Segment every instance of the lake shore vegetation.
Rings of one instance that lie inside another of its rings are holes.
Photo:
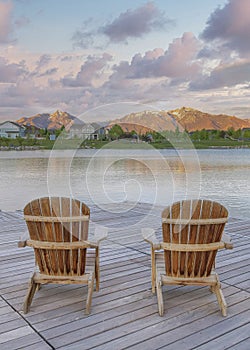
[[[135,131],[126,132],[118,125],[114,125],[106,135],[102,135],[99,139],[94,140],[74,138],[69,138],[66,132],[61,133],[57,132],[54,139],[50,137],[52,133],[40,131],[43,137],[37,138],[28,137],[24,138],[19,137],[15,139],[10,138],[0,137],[0,150],[16,150],[57,149],[72,149],[76,147],[84,149],[87,148],[94,148],[99,149],[103,147],[108,148],[128,149],[129,148],[148,148],[149,144],[156,149],[187,148],[205,149],[212,148],[250,148],[250,130],[234,130],[232,127],[225,131],[221,130],[199,130],[191,132],[180,131],[177,127],[175,131],[152,132],[148,132],[142,135],[138,135]]]

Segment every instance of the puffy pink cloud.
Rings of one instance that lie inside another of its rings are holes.
[[[219,88],[224,87],[231,87],[237,84],[249,84],[250,80],[250,61],[245,61],[243,62],[236,62],[229,65],[225,65],[221,64],[212,71],[209,76],[203,76],[196,80],[190,83],[191,90],[202,90]]]
[[[200,68],[200,64],[195,60],[201,44],[197,38],[191,33],[184,33],[182,37],[174,40],[165,52],[161,49],[156,49],[152,51],[148,51],[144,56],[137,54],[132,58],[131,64],[123,62],[119,66],[114,67],[116,75],[120,74],[125,78],[131,79],[134,78],[147,78],[160,77],[177,78],[184,81],[190,78],[199,72]]]
[[[101,57],[89,56],[88,57],[86,61],[81,67],[80,71],[77,74],[75,78],[71,77],[66,77],[62,79],[62,82],[64,86],[78,87],[87,86],[91,86],[93,82],[94,79],[98,77],[101,73],[102,70],[112,58],[112,56],[106,53],[104,53]]]
[[[164,55],[164,50],[161,48],[157,48],[151,51],[147,51],[145,54],[145,58],[149,60],[153,60],[158,58]]]
[[[202,38],[208,41],[220,40],[224,45],[229,48],[237,51],[243,54],[250,51],[250,2],[249,0],[229,0],[224,7],[220,7],[215,10],[211,15],[207,22],[207,25],[201,35]]]
[[[6,43],[10,41],[10,36],[12,32],[11,14],[12,8],[12,2],[10,1],[5,2],[1,1],[0,4],[0,44]]]
[[[157,63],[155,69],[155,74],[161,76],[167,76],[173,78],[184,78],[182,79],[190,78],[199,71],[200,67],[198,63],[194,61],[195,59],[200,47],[200,43],[195,36],[191,33],[184,33],[182,37],[176,39],[170,44],[168,49],[165,54],[157,59]]]

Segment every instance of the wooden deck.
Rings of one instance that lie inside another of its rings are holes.
[[[150,253],[148,245],[141,240],[140,227],[155,227],[160,232],[160,207],[153,208],[148,204],[138,204],[130,210],[131,203],[123,203],[119,206],[115,205],[102,209],[91,205],[91,217],[93,222],[110,228],[108,238],[101,246],[101,287],[99,292],[93,295],[92,312],[88,317],[84,313],[86,294],[86,287],[77,286],[49,285],[43,287],[35,296],[29,313],[24,315],[21,310],[23,300],[27,290],[27,282],[33,270],[33,250],[29,248],[17,248],[17,241],[26,229],[21,212],[0,212],[0,260],[1,264],[0,279],[0,350],[26,349],[88,349],[115,350],[128,348],[148,350],[157,349],[225,349],[246,350],[250,348],[250,271],[249,267],[250,255],[250,220],[246,221],[231,219],[225,231],[233,236],[234,247],[233,251],[220,251],[217,257],[217,267],[222,283],[222,288],[228,304],[228,317],[222,318],[215,296],[206,287],[165,287],[164,295],[165,313],[161,318],[158,313],[156,296],[151,294],[150,277]]]

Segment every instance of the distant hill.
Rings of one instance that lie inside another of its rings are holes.
[[[216,114],[216,115],[203,112],[191,108],[183,107],[182,108],[170,111],[173,116],[183,128],[189,131],[202,130],[202,129],[211,130],[215,129],[216,130],[226,130],[231,127],[235,129],[235,130],[240,129],[247,127],[250,127],[250,120],[246,120],[235,117],[237,116],[233,116],[222,114]]]
[[[122,118],[114,120],[110,122],[109,127],[115,124],[119,124],[125,132],[130,132],[134,130],[139,134],[143,134],[149,131],[175,130],[172,124],[171,119],[167,111],[142,111],[144,112],[132,113]]]
[[[235,130],[243,128],[250,127],[250,120],[245,120],[232,116],[221,114],[216,115],[203,112],[192,108],[183,107],[178,109],[167,111],[145,111],[136,113],[132,113],[122,118],[110,122],[109,127],[115,124],[119,124],[124,130],[130,132],[134,130],[138,133],[143,133],[146,131],[154,131],[175,130],[177,126],[187,130],[190,132],[192,131],[205,129],[210,130],[226,130],[232,126]]]
[[[121,118],[111,121],[108,126],[109,128],[118,123],[124,131],[130,132],[134,130],[139,134],[143,134],[149,131],[154,131],[175,130],[177,126],[187,130],[190,132],[192,131],[205,129],[210,130],[226,130],[232,126],[235,130],[250,127],[250,120],[245,120],[232,116],[221,114],[216,115],[203,112],[192,108],[184,107],[178,109],[167,111],[147,111],[132,113]],[[50,130],[59,129],[64,125],[68,130],[72,124],[82,123],[79,119],[66,112],[63,112],[58,110],[51,114],[47,113],[39,114],[28,118],[24,117],[17,120],[18,124],[26,126],[33,126],[39,128],[46,128]]]
[[[17,123],[21,125],[28,126],[33,126],[40,129],[41,128],[51,130],[55,129],[59,129],[63,126],[68,127],[77,120],[79,119],[75,117],[66,112],[63,112],[58,110],[51,114],[48,113],[38,114],[34,116],[30,117],[24,117],[17,120]]]

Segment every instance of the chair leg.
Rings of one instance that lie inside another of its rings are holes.
[[[221,286],[219,280],[217,284],[214,288],[214,292],[216,295],[221,311],[223,316],[227,316],[227,306],[224,296],[222,292]]]
[[[24,314],[28,313],[29,309],[33,299],[35,293],[39,284],[37,284],[34,280],[34,275],[33,275],[30,281],[29,289],[28,290],[23,306],[23,310]]]
[[[95,267],[95,271],[96,287],[96,291],[99,291],[100,277],[100,273],[99,258],[99,250],[97,246],[96,251]]]
[[[85,313],[88,314],[90,313],[91,304],[92,300],[92,296],[94,287],[95,274],[93,273],[91,273],[88,280],[88,292],[86,304],[86,309]]]
[[[156,282],[157,299],[158,303],[158,307],[159,315],[162,316],[163,316],[164,312],[164,308],[162,292],[162,287],[161,276],[159,275]]]
[[[215,287],[211,285],[209,289],[211,293],[215,293]]]
[[[151,279],[152,293],[155,294],[156,284],[156,267],[155,256],[155,252],[152,246],[151,248]]]

